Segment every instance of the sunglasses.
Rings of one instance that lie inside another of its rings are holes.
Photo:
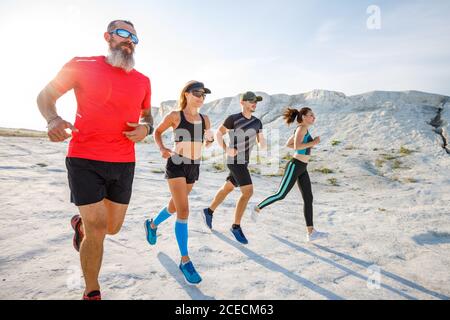
[[[131,37],[131,41],[136,45],[140,42],[139,41],[138,37],[134,34],[124,29],[117,29],[109,33],[111,34],[115,34],[123,38],[127,38]]]
[[[192,95],[198,98],[203,97],[205,100],[206,96],[206,92],[205,94],[203,91],[194,90],[190,92]]]

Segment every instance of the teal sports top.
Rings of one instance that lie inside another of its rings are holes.
[[[311,153],[311,148],[306,148],[308,149],[296,150],[295,152],[296,154],[303,155],[310,155]],[[304,144],[311,142],[314,140],[310,134],[308,130],[307,133],[304,138],[303,141]],[[297,126],[297,128],[296,131],[298,128]],[[294,133],[295,135],[295,130]]]

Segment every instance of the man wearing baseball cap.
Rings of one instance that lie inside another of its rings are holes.
[[[230,172],[225,183],[217,193],[214,199],[209,207],[203,210],[203,215],[204,221],[208,228],[212,230],[212,220],[214,211],[237,186],[241,191],[241,195],[236,205],[235,212],[235,220],[231,230],[237,241],[244,244],[248,243],[240,225],[244,213],[248,203],[253,194],[253,185],[248,166],[251,152],[256,142],[256,140],[261,148],[266,148],[266,143],[262,131],[263,127],[261,121],[252,115],[256,111],[257,103],[263,100],[262,96],[258,96],[254,93],[249,91],[240,95],[240,103],[242,108],[242,112],[229,116],[218,130],[216,134],[217,141],[227,154],[227,166]],[[228,147],[222,137],[228,132],[230,139],[230,144]]]

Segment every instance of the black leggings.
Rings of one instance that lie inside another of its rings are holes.
[[[297,183],[303,198],[304,206],[304,214],[307,227],[313,227],[313,198],[310,179],[307,169],[307,164],[294,158],[287,164],[281,184],[277,193],[268,197],[257,206],[262,209],[276,202],[284,199],[291,190],[296,181]]]

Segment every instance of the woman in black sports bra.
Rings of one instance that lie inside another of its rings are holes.
[[[159,146],[162,157],[167,160],[165,176],[168,182],[172,196],[167,207],[161,210],[155,219],[146,220],[145,227],[148,242],[152,245],[156,244],[157,237],[156,232],[158,225],[176,213],[177,219],[175,226],[175,232],[181,255],[180,269],[189,284],[198,284],[201,279],[189,258],[187,246],[188,240],[188,225],[189,209],[188,196],[199,176],[199,169],[203,146],[210,146],[213,142],[213,135],[210,129],[210,121],[208,117],[199,113],[199,109],[203,106],[206,95],[211,93],[210,89],[205,88],[203,83],[196,81],[189,81],[181,92],[179,103],[180,109],[172,112],[167,115],[156,129],[154,135],[156,144]],[[173,127],[175,140],[174,150],[167,149],[162,140],[162,133]]]

